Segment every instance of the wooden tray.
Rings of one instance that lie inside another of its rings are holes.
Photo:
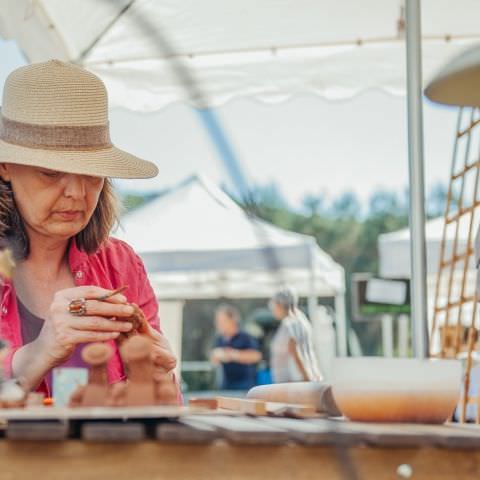
[[[112,420],[147,419],[176,418],[187,415],[198,414],[217,414],[217,412],[211,410],[195,408],[174,406],[141,406],[139,407],[82,407],[78,408],[58,407],[33,407],[22,409],[0,409],[0,420],[15,421],[40,420],[56,420],[60,421],[69,420]]]

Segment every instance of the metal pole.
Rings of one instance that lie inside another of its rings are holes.
[[[411,238],[411,291],[413,347],[414,355],[418,358],[426,358],[428,354],[428,345],[426,264],[425,229],[424,156],[423,135],[422,96],[421,34],[421,23],[420,0],[406,0],[406,42],[407,64],[407,98],[408,120],[408,137],[410,197],[409,215]]]
[[[348,355],[348,331],[346,315],[345,310],[345,292],[338,292],[334,299],[335,311],[335,320],[337,332],[337,356],[344,357]]]
[[[394,355],[393,322],[394,320],[392,314],[384,314],[381,319],[382,323],[382,336],[383,356],[387,358],[392,358]]]

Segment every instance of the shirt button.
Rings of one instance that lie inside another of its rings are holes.
[[[7,314],[8,310],[6,306],[2,306],[2,310],[1,308],[3,314]]]
[[[74,273],[76,274],[75,275],[76,279],[82,279],[84,275],[83,271],[78,271]]]

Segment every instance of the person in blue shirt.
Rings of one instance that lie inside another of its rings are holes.
[[[223,304],[218,307],[215,314],[215,324],[218,335],[215,341],[214,348],[211,354],[211,361],[216,365],[221,365],[223,374],[221,388],[223,390],[247,390],[251,388],[255,385],[256,373],[256,364],[259,363],[262,357],[257,340],[252,336],[240,329],[240,315],[238,310],[234,307],[227,304]]]

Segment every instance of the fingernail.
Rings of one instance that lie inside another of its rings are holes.
[[[128,322],[122,324],[123,328],[125,331],[129,331],[133,328],[133,324]]]
[[[120,332],[113,332],[112,335],[112,337],[116,338],[117,337],[120,335]]]
[[[126,314],[131,314],[129,315],[133,314],[134,310],[132,306],[125,306],[122,311]]]
[[[118,297],[121,302],[127,302],[127,298],[123,295],[122,294],[118,294]]]

